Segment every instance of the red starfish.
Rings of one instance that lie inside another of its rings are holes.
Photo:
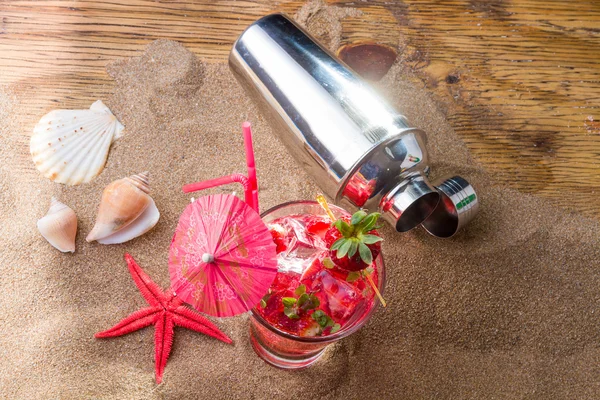
[[[139,310],[129,315],[112,328],[95,334],[95,338],[104,338],[120,336],[143,328],[155,324],[155,350],[156,382],[160,385],[165,366],[172,347],[174,332],[174,326],[179,326],[211,336],[226,343],[232,343],[231,339],[223,333],[210,321],[184,305],[182,300],[173,293],[170,289],[165,292],[138,266],[132,256],[125,254],[130,273],[136,285],[147,302],[151,306]]]

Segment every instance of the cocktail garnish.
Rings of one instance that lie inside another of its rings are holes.
[[[328,269],[331,269],[335,267],[335,265],[331,259],[332,258],[327,257],[322,260],[322,262],[323,266]]]
[[[330,327],[330,333],[335,333],[341,328],[341,324],[335,323],[333,319],[322,310],[316,310],[311,316],[318,324],[320,328],[320,335],[324,329]]]
[[[285,297],[281,299],[285,307],[292,307],[297,303],[297,299],[292,297]]]
[[[319,324],[321,328],[332,327],[335,323],[331,317],[327,315],[324,311],[321,310],[317,310],[312,314],[312,318]]]
[[[298,307],[302,309],[303,310],[309,310],[317,308],[320,304],[320,300],[314,294],[310,294],[304,293],[299,297],[298,302]]]
[[[336,219],[333,213],[330,208],[329,209],[328,203],[324,196],[322,194],[318,194],[316,198],[317,201],[328,215],[332,222],[336,220]]]
[[[353,214],[349,224],[344,219],[338,219],[334,223],[337,233],[333,227],[329,233],[329,237],[338,238],[331,244],[330,249],[334,259],[341,268],[354,271],[369,267],[380,251],[380,246],[379,242],[383,240],[375,230],[375,225],[380,215],[379,213],[368,214],[364,211],[360,210]]]
[[[346,281],[349,282],[353,282],[355,281],[361,277],[361,273],[357,271],[351,271],[353,272],[349,272],[346,278]]]
[[[324,258],[323,265],[327,268],[331,268],[328,263],[333,263],[343,269],[351,271],[345,279],[349,282],[355,282],[361,275],[353,273],[359,270],[366,279],[384,307],[388,306],[371,277],[372,270],[371,265],[380,253],[382,239],[376,230],[376,224],[381,214],[377,213],[368,214],[362,209],[353,214],[349,221],[342,219],[335,220],[332,227],[326,234],[325,239],[330,247],[330,258]],[[326,211],[331,212],[324,197],[320,194],[316,199]],[[367,269],[371,267],[371,272]]]
[[[320,301],[317,296],[311,293],[306,293],[306,285],[300,285],[295,291],[295,295],[299,296],[298,298],[292,297],[283,297],[282,301],[284,308],[284,313],[288,318],[295,319],[301,318],[299,314],[318,308],[320,305]]]
[[[366,271],[362,271],[363,275],[365,276],[369,283],[372,288],[379,299],[383,307],[386,307],[387,305],[386,301],[385,301],[377,287],[373,281],[370,273],[365,270]]]
[[[271,289],[269,289],[268,293],[261,299],[260,304],[262,308],[266,308],[267,307],[267,303],[269,299],[270,298],[272,293],[271,294]]]

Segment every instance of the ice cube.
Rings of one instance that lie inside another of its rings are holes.
[[[316,248],[323,249],[324,245],[323,241],[317,236],[309,233],[306,228],[305,221],[301,219],[293,218],[286,218],[285,222],[290,232],[297,238],[297,247]]]
[[[325,310],[329,316],[333,318],[336,322],[342,323],[349,319],[354,314],[356,307],[365,299],[353,284],[337,278],[329,270],[322,270],[315,278],[312,289],[317,291],[321,301],[321,308]]]
[[[310,267],[317,258],[322,257],[322,250],[318,249],[299,246],[294,247],[290,246],[287,251],[283,252],[278,255],[278,262],[279,272],[292,272],[301,275]]]
[[[324,243],[320,238],[307,232],[306,228],[302,220],[292,216],[293,217],[284,217],[277,220],[278,224],[272,224],[269,226],[272,232],[275,230],[280,237],[280,241],[285,244],[285,249],[278,254],[279,272],[293,272],[298,274],[302,274],[324,250]]]
[[[317,234],[311,233],[307,228],[307,223],[313,223],[314,226],[315,219],[314,216],[303,216],[291,215],[293,216],[282,217],[276,220],[276,223],[269,224],[269,229],[277,231],[280,236],[284,237],[286,242],[290,242],[293,238],[297,238],[298,246],[322,248],[323,250],[326,246],[322,238]]]

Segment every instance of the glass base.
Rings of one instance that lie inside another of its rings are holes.
[[[250,334],[250,342],[252,343],[252,347],[256,353],[261,358],[267,363],[272,365],[275,367],[285,369],[296,369],[305,368],[311,365],[320,358],[325,350],[324,348],[309,356],[305,355],[297,358],[295,357],[283,357],[280,355],[274,353],[260,343],[254,335]]]

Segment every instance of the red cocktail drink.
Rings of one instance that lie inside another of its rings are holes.
[[[380,255],[367,269],[353,272],[339,268],[332,262],[325,236],[332,222],[317,202],[294,202],[278,206],[263,214],[263,219],[267,224],[277,245],[279,270],[269,292],[252,311],[251,322],[251,341],[256,352],[269,363],[282,368],[298,368],[308,366],[320,356],[327,345],[356,331],[367,321],[378,302],[377,298],[367,279],[367,273],[381,292],[384,281],[384,266]],[[337,219],[349,215],[342,208],[331,207]]]

